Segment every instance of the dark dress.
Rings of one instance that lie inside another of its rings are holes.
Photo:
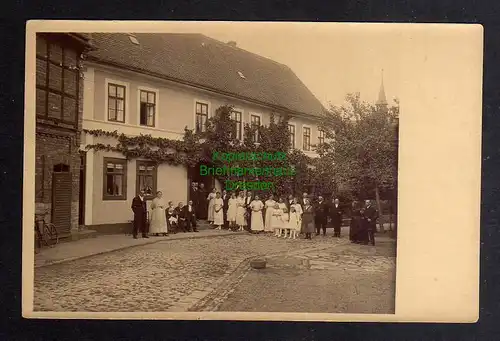
[[[351,209],[351,219],[350,224],[349,237],[352,242],[356,242],[360,241],[361,235],[362,234],[361,229],[361,216],[360,209],[356,207],[355,207]]]
[[[204,187],[203,189],[199,188],[198,191],[198,201],[195,205],[197,208],[197,216],[199,220],[206,220],[208,217],[208,202],[207,198],[208,196],[208,192]]]
[[[302,232],[307,234],[314,233],[315,228],[314,223],[314,211],[312,206],[308,206],[310,207],[305,207],[303,208],[302,221]]]

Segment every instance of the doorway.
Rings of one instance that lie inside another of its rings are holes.
[[[53,167],[52,182],[52,217],[51,221],[55,226],[59,236],[63,238],[70,235],[71,225],[72,186],[72,176],[69,165],[63,164],[58,164]]]
[[[79,200],[78,223],[80,225],[85,225],[85,195],[86,163],[86,155],[87,155],[85,151],[80,151],[80,160],[79,183]]]

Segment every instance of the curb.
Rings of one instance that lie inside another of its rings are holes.
[[[232,232],[225,232],[224,234],[216,235],[193,235],[188,237],[178,238],[169,238],[158,240],[152,240],[144,243],[133,245],[129,245],[110,250],[103,251],[94,253],[90,255],[86,255],[67,258],[59,260],[51,261],[40,264],[34,266],[35,269],[58,264],[64,263],[87,258],[104,254],[109,253],[120,251],[131,248],[149,245],[157,243],[166,241],[181,240],[198,239],[203,238],[211,238],[224,237],[234,235],[240,235],[247,234],[247,231],[238,231]]]

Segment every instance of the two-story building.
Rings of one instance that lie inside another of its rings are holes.
[[[238,136],[242,136],[244,124],[268,125],[271,112],[280,115],[288,114],[291,118],[289,127],[293,146],[314,157],[313,145],[325,138],[317,126],[325,108],[288,66],[238,48],[234,42],[224,43],[200,34],[152,34],[92,33],[92,42],[96,49],[90,53],[86,65],[84,85],[83,127],[87,130],[117,131],[133,137],[142,134],[181,140],[184,135],[184,128],[203,130],[206,122],[220,106],[229,105],[234,107],[233,118],[237,123]],[[158,190],[163,191],[165,198],[175,203],[187,201],[191,181],[195,180],[196,174],[185,167],[162,164],[158,166],[147,160],[126,160],[122,154],[111,151],[96,151],[91,149],[85,153],[85,190],[81,197],[85,202],[85,224],[96,230],[105,230],[111,225],[127,224],[132,217],[130,206],[133,198],[140,189],[147,187],[154,193]],[[108,137],[82,133],[81,151],[85,150],[86,145],[100,143],[105,144],[112,143]]]
[[[84,212],[80,200],[80,179],[81,159],[79,151],[82,125],[82,111],[83,83],[80,71],[81,55],[90,47],[88,38],[85,34],[69,33],[38,33],[36,39],[36,139],[35,204],[37,213],[45,216],[46,221],[54,223],[60,237],[69,237],[72,230],[78,230],[80,212]]]

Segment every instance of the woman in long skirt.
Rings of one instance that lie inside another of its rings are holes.
[[[247,224],[247,222],[245,216],[246,211],[244,193],[242,190],[239,194],[238,198],[236,200],[236,206],[237,204],[236,213],[236,225],[238,225],[240,231],[242,231]]]
[[[294,208],[297,216],[298,226],[299,226],[297,234],[298,235],[301,233],[302,229],[302,216],[303,212],[302,207],[298,202],[298,200],[297,198],[293,198],[293,204],[290,206]]]
[[[266,232],[273,232],[273,228],[272,226],[271,219],[273,215],[274,207],[276,203],[272,194],[270,194],[268,200],[266,200],[265,205],[265,215],[264,228]]]
[[[168,231],[166,217],[165,208],[166,210],[166,205],[162,197],[162,192],[158,191],[155,198],[152,200],[151,207],[152,212],[151,216],[150,229],[150,234],[154,234],[157,236],[161,234],[167,235]]]
[[[251,202],[250,207],[252,211],[251,216],[251,229],[252,233],[259,233],[263,231],[264,231],[264,225],[262,211],[264,207],[264,205],[261,200],[260,200],[258,195],[256,195],[254,200]]]
[[[216,197],[214,200],[213,217],[214,221],[213,222],[216,227],[217,225],[216,229],[220,230],[222,225],[224,225],[224,221],[223,208],[224,203],[222,198],[220,192],[216,192]]]
[[[214,188],[207,198],[208,202],[208,216],[207,221],[208,219],[209,224],[213,224],[214,220],[214,206],[217,192],[215,188]]]
[[[314,232],[314,211],[309,199],[305,199],[305,203],[302,216],[302,230],[306,235],[306,239],[312,239],[312,235]]]
[[[360,217],[360,209],[359,205],[357,201],[353,201],[352,203],[351,210],[350,218],[351,218],[349,230],[349,238],[352,243],[357,243],[359,242],[358,238],[360,227],[359,229]]]
[[[237,201],[236,194],[233,192],[231,195],[230,199],[228,200],[228,204],[227,219],[229,223],[229,227],[234,230],[234,225],[236,224],[237,206]]]

